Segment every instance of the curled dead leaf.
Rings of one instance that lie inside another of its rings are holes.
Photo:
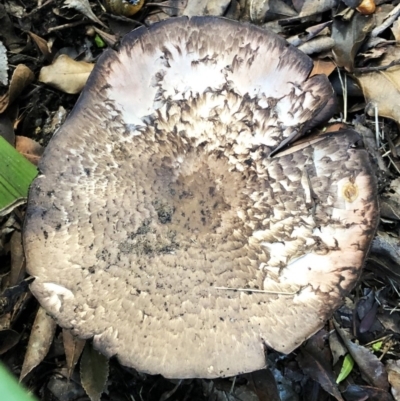
[[[27,137],[21,136],[16,136],[16,142],[15,146],[18,152],[24,156],[33,164],[37,166],[41,156],[44,150],[42,146],[38,143],[32,139]]]
[[[339,17],[334,19],[332,26],[332,37],[335,42],[335,44],[332,50],[336,64],[340,67],[344,67],[347,71],[352,72],[354,68],[354,59],[366,36],[370,32],[374,25],[373,16],[367,17],[357,13],[348,21]]]
[[[63,343],[66,357],[67,367],[67,379],[70,380],[76,364],[82,352],[86,342],[86,340],[79,339],[73,335],[71,331],[63,329],[62,333],[63,337]]]
[[[376,105],[378,109],[378,114],[383,117],[394,119],[398,124],[400,121],[400,66],[395,65],[385,70],[368,72],[355,75],[363,91],[366,101]],[[388,65],[392,62],[398,60],[400,56],[400,49],[396,47],[389,47],[384,57],[378,62],[378,66]]]
[[[76,61],[66,55],[60,55],[50,66],[44,67],[40,70],[39,81],[49,85],[66,93],[71,94],[77,94],[82,90],[87,81],[88,77],[94,66],[94,64],[81,61]]]
[[[39,307],[32,329],[29,340],[27,349],[21,371],[20,377],[20,381],[22,381],[26,375],[44,359],[48,352],[52,342],[56,328],[56,324],[52,317],[46,313],[46,311],[41,307]]]
[[[400,361],[398,360],[388,360],[386,363],[386,367],[388,374],[388,378],[389,382],[391,385],[391,392],[396,401],[400,401]]]
[[[103,355],[94,349],[91,343],[87,343],[83,352],[80,364],[80,373],[82,385],[91,401],[100,401],[100,398],[105,388],[109,372],[109,365],[108,358]]]
[[[25,87],[33,81],[34,77],[33,72],[26,66],[21,64],[16,67],[13,73],[8,91],[2,96],[0,96],[0,113],[3,113],[11,103],[13,103]]]

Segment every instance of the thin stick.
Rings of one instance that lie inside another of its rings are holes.
[[[84,21],[78,21],[61,25],[54,27],[50,27],[47,31],[47,33],[51,33],[52,32],[70,28],[78,26],[83,25],[93,24],[93,21],[86,20]]]
[[[379,149],[380,144],[380,140],[379,139],[380,135],[379,130],[378,110],[378,108],[376,104],[375,105],[374,109],[375,113],[375,126],[376,144]]]
[[[344,106],[344,111],[343,122],[346,122],[347,118],[347,79],[345,79],[345,82],[343,82],[343,81],[339,67],[338,69],[337,67],[338,75],[342,89],[343,98]],[[346,73],[344,73],[345,77],[346,78]]]
[[[396,66],[400,64],[400,60],[395,60],[389,63],[390,64],[385,65],[370,67],[365,67],[355,68],[353,72],[356,74],[359,73],[376,72],[380,71],[384,71],[394,66]]]
[[[220,290],[237,291],[246,292],[263,293],[268,294],[287,295],[294,295],[298,293],[302,290],[303,286],[297,290],[293,292],[287,292],[273,291],[254,289],[237,288],[223,287],[214,287],[215,289]]]
[[[391,155],[386,156],[388,157],[391,163],[395,169],[396,169],[399,174],[400,174],[400,170],[399,169],[390,156]]]
[[[347,75],[348,74],[344,73],[344,91],[343,95],[344,101],[344,119],[345,123],[347,120],[348,104],[348,100],[347,83]]]
[[[174,9],[181,10],[185,9],[183,7],[175,6],[167,4],[159,3],[146,3],[145,6],[156,6],[165,8],[169,8]]]

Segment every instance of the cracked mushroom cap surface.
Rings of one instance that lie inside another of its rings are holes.
[[[24,241],[28,271],[35,279],[30,289],[57,322],[82,338],[92,338],[97,349],[109,356],[116,355],[121,363],[144,372],[174,378],[231,376],[265,367],[265,345],[288,354],[321,327],[356,283],[376,227],[378,210],[375,183],[367,155],[356,132],[346,131],[315,137],[284,147],[317,123],[333,115],[333,91],[325,75],[309,77],[313,61],[274,34],[254,26],[211,17],[175,18],[131,33],[124,38],[118,52],[108,50],[99,61],[73,111],[48,146],[39,166],[40,174],[31,186],[24,231]]]

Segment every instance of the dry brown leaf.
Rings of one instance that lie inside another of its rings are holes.
[[[99,20],[92,10],[88,0],[66,0],[64,3],[64,7],[68,8],[72,8],[80,12],[88,18],[94,22],[99,24],[104,27],[107,28],[107,27],[103,22]]]
[[[296,8],[296,3],[302,3],[300,2],[294,2],[294,7],[299,11],[299,15],[302,17],[308,16],[316,14],[337,8],[339,1],[337,0],[304,0],[301,9]]]
[[[63,337],[63,341],[66,358],[67,366],[67,377],[68,381],[69,381],[74,370],[76,364],[82,352],[86,342],[86,340],[81,340],[74,336],[69,330],[63,329],[62,333]]]
[[[32,32],[28,32],[29,35],[38,47],[40,51],[44,56],[47,60],[51,60],[52,58],[51,52],[49,48],[48,44],[46,40],[37,35]]]
[[[0,113],[3,113],[9,105],[14,102],[24,88],[32,82],[34,78],[34,73],[26,66],[20,63],[16,68],[12,76],[10,84],[9,89],[4,95],[0,97]]]
[[[391,392],[396,401],[400,401],[400,360],[388,360],[386,363],[386,367],[388,374],[388,380],[392,387],[391,388]]]
[[[337,401],[344,401],[342,397],[337,384],[331,367],[326,357],[324,356],[323,351],[318,345],[318,333],[313,337],[304,345],[300,348],[300,352],[297,357],[297,360],[304,373],[308,375],[322,387],[325,391],[333,396]]]
[[[395,38],[396,41],[400,41],[400,21],[398,18],[393,24],[392,28],[391,29],[392,33]]]
[[[16,142],[15,146],[18,152],[22,154],[25,157],[32,163],[37,166],[40,159],[42,155],[44,150],[42,146],[38,143],[32,139],[27,137],[21,136],[16,136]]]
[[[269,0],[249,0],[247,3],[248,10],[250,18],[251,21],[256,22],[262,23],[264,20],[266,15],[269,10],[270,6],[269,5]]]
[[[8,286],[12,287],[18,284],[23,278],[25,274],[25,261],[23,249],[22,244],[22,236],[21,232],[16,230],[12,234],[10,242],[11,264],[11,268],[10,272]]]
[[[81,61],[76,61],[66,55],[60,55],[50,66],[44,67],[40,70],[39,81],[49,85],[66,93],[71,94],[77,94],[82,90],[87,80],[89,75],[93,68],[94,64]]]
[[[29,340],[27,349],[21,371],[20,377],[20,381],[22,381],[26,375],[42,361],[47,354],[52,342],[56,328],[56,324],[52,317],[50,317],[42,307],[39,307],[32,329]]]
[[[11,329],[6,329],[4,330],[0,330],[0,355],[1,355],[8,351],[18,343],[21,337],[19,333]]]
[[[253,390],[257,395],[259,401],[279,401],[280,399],[279,392],[275,378],[270,369],[263,369],[251,373],[248,375],[250,384]]]
[[[377,105],[379,116],[393,119],[400,124],[400,66],[394,66],[386,70],[370,72],[356,75],[356,76],[363,91],[366,101]],[[400,49],[395,47],[390,47],[386,54],[378,64],[379,66],[386,65],[400,58]]]
[[[222,16],[231,2],[230,0],[192,0],[187,3],[184,12],[183,10],[183,15],[190,16],[212,15],[215,16]]]
[[[366,36],[372,29],[374,25],[374,21],[373,16],[366,16],[356,13],[350,21],[339,18],[334,19],[332,26],[332,38],[334,39],[335,43],[334,47],[332,51],[335,59],[336,64],[340,67],[344,67],[347,71],[352,72],[354,68],[354,59]]]
[[[332,363],[332,367],[333,365],[334,367],[341,357],[343,357],[348,353],[347,349],[339,339],[338,335],[334,330],[329,336],[329,345],[332,355],[333,360]]]
[[[100,401],[101,395],[104,391],[109,372],[109,363],[107,358],[94,349],[91,343],[87,343],[84,349],[80,364],[80,373],[82,385],[91,401]]]
[[[380,389],[368,386],[363,386],[354,384],[350,384],[343,393],[347,401],[393,401],[393,399],[389,393]]]
[[[328,76],[335,70],[336,66],[332,61],[328,61],[317,59],[315,60],[314,61],[314,65],[310,75],[311,76],[319,74],[323,74],[327,76]]]

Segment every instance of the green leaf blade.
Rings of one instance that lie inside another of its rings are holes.
[[[28,196],[29,187],[32,181],[36,176],[38,172],[35,166],[31,163],[2,137],[0,137],[0,216],[8,213],[15,207],[25,202]]]

